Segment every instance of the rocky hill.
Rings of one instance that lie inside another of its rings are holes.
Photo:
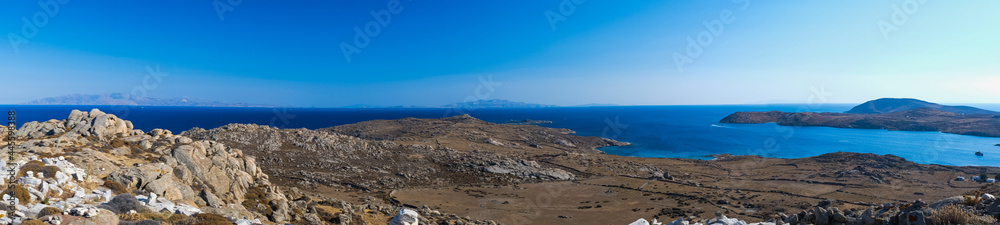
[[[148,132],[133,129],[130,122],[95,109],[89,112],[73,110],[67,119],[26,123],[13,134],[16,141],[13,171],[6,167],[0,169],[0,175],[7,176],[13,172],[17,178],[15,188],[4,192],[4,203],[0,203],[0,208],[9,209],[8,201],[13,199],[16,203],[13,214],[0,214],[0,224],[158,224],[266,224],[283,223],[306,224],[352,224],[387,223],[402,207],[374,204],[358,204],[316,195],[305,195],[294,189],[287,189],[273,184],[258,165],[258,159],[230,145],[215,141],[194,139],[157,128]],[[460,222],[471,224],[490,224],[486,222],[468,220],[441,213],[421,217],[429,220]],[[1,133],[0,138],[7,138],[7,133]]]
[[[980,111],[957,107],[919,108],[909,109],[912,105],[891,107],[884,105],[881,99],[857,106],[849,112],[870,112],[866,109],[875,106],[876,111],[886,113],[874,114],[844,113],[818,113],[808,112],[794,113],[774,111],[764,112],[736,112],[720,120],[719,123],[775,123],[786,126],[821,126],[843,128],[874,129],[881,129],[911,131],[935,131],[958,134],[991,137],[1000,137],[1000,115],[961,113],[945,111],[940,109],[967,112],[980,112]]]
[[[907,98],[883,98],[869,101],[854,107],[845,113],[866,114],[883,114],[907,111],[922,108],[928,108],[960,114],[975,114],[1000,115],[1000,112],[993,111],[967,106],[947,106],[915,99]]]

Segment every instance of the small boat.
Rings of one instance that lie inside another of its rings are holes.
[[[978,151],[974,154],[978,156],[983,156],[984,154],[980,151]]]

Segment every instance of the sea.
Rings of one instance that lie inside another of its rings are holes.
[[[88,111],[95,108],[133,122],[135,128],[147,131],[158,128],[171,130],[175,134],[197,127],[210,129],[232,123],[243,123],[267,125],[282,128],[297,128],[316,129],[377,119],[424,118],[438,118],[467,114],[489,122],[500,123],[524,119],[553,121],[538,126],[572,129],[579,135],[602,137],[634,143],[630,146],[600,148],[607,153],[621,156],[709,159],[715,154],[752,155],[781,158],[801,158],[836,152],[852,152],[896,155],[917,163],[968,166],[1000,166],[1000,145],[1000,138],[981,137],[931,132],[897,131],[870,129],[851,129],[820,127],[801,127],[779,126],[773,123],[757,124],[720,124],[719,120],[732,113],[740,111],[841,112],[849,110],[854,104],[772,104],[764,105],[662,106],[616,106],[494,109],[396,108],[256,108],[127,106],[0,105],[0,109],[15,110],[18,124],[29,121],[63,120],[74,109]],[[982,108],[1000,111],[1000,105],[975,105]],[[976,151],[981,151],[985,155],[977,156]]]

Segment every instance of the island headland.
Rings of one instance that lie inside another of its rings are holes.
[[[782,112],[778,111],[760,112],[737,112],[729,115],[718,122],[723,123],[740,123],[744,124],[763,123],[776,123],[783,126],[820,126],[842,128],[871,129],[881,129],[907,131],[935,131],[947,133],[988,137],[1000,137],[1000,112],[991,111],[967,106],[947,106],[914,99],[900,99],[885,98],[865,102],[844,113],[818,112]]]

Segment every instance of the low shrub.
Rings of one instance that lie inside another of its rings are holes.
[[[138,213],[150,213],[151,211],[148,207],[144,206],[135,196],[125,193],[127,194],[120,194],[116,196],[109,201],[106,206],[109,210],[118,214],[128,213],[130,210],[134,210]]]
[[[119,225],[162,225],[162,223],[154,220],[142,220],[140,221],[121,221],[120,220]]]
[[[989,216],[984,216],[976,215],[972,212],[964,210],[959,206],[953,205],[949,205],[933,211],[933,218],[934,224],[941,225],[960,224],[983,225],[993,224],[997,220]]]
[[[103,185],[102,186],[106,187],[118,194],[130,193],[130,191],[123,185],[117,182],[111,180],[105,179],[105,181]]]
[[[118,214],[119,219],[123,221],[136,221],[149,220],[152,218],[148,215],[143,213],[124,213],[122,214]]]
[[[244,196],[244,201],[240,203],[249,210],[255,211],[262,214],[266,215],[270,215],[273,213],[273,209],[269,206],[269,202],[266,197],[266,193],[263,186],[256,186],[251,188],[250,188]]]
[[[232,225],[234,224],[224,217],[222,215],[209,213],[199,213],[194,216],[198,221],[195,225]]]
[[[14,185],[12,190],[9,188],[3,192],[3,194],[12,195],[16,197],[19,201],[20,204],[25,205],[30,201],[31,197],[31,196],[27,189],[25,188],[21,185]]]
[[[36,173],[41,173],[43,174],[45,178],[54,178],[57,172],[61,171],[60,167],[54,166],[43,166],[43,167],[39,169]]]
[[[37,217],[42,217],[50,215],[56,215],[61,214],[64,212],[63,211],[57,208],[53,207],[46,207],[41,210],[40,211]]]
[[[23,225],[48,225],[40,220],[32,219],[30,220],[26,220],[19,224]]]
[[[193,218],[183,214],[172,214],[164,220],[163,221],[167,223],[178,225],[183,224],[192,224],[196,223],[196,219]]]
[[[33,160],[26,163],[18,170],[17,177],[21,177],[26,175],[26,172],[31,171],[31,172],[36,173],[46,165],[42,162],[37,160]]]

